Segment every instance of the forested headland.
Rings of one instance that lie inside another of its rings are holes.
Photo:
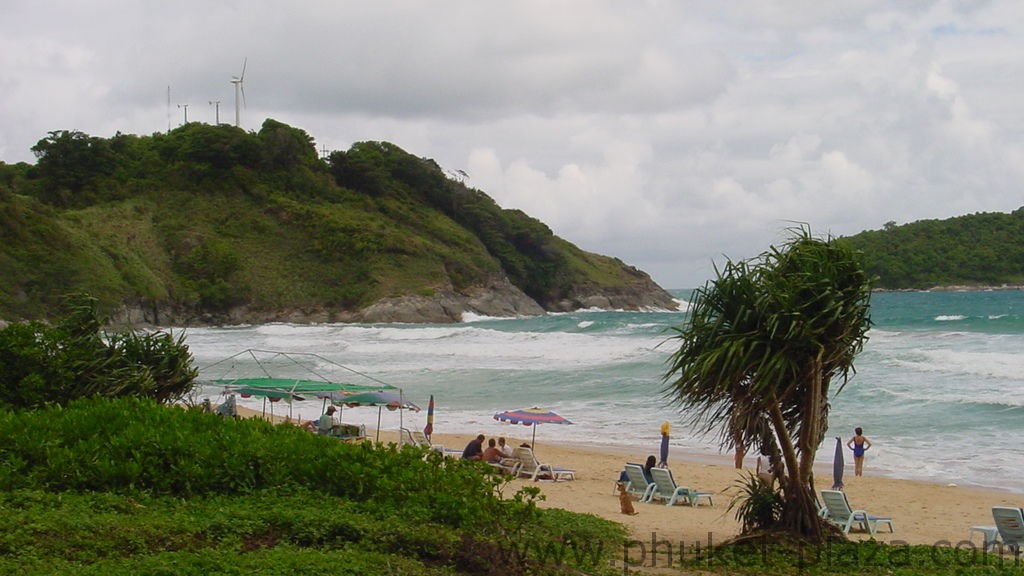
[[[1024,285],[1024,207],[1009,213],[979,213],[940,220],[923,220],[899,226],[892,222],[885,225],[882,230],[865,231],[841,240],[861,252],[867,272],[876,277],[875,287],[881,289],[930,289],[946,287],[981,288]]]
[[[589,253],[554,235],[548,226],[520,211],[501,208],[484,192],[465,185],[430,159],[419,158],[387,142],[362,142],[321,159],[308,133],[268,118],[257,133],[230,126],[190,123],[164,134],[97,137],[75,131],[52,131],[33,148],[37,163],[0,164],[0,272],[0,318],[8,320],[44,318],[67,292],[94,294],[101,312],[127,323],[177,324],[274,321],[456,321],[465,310],[498,316],[592,307],[629,308],[674,306],[670,296],[641,271],[612,257]]]

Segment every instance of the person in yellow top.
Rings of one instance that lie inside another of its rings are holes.
[[[670,435],[670,425],[668,421],[664,421],[661,425],[661,435],[660,458],[659,467],[663,468],[667,468],[667,464]]]

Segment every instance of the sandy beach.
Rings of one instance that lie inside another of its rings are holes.
[[[540,487],[546,499],[541,506],[594,514],[625,524],[635,539],[646,543],[653,539],[692,543],[696,540],[706,543],[710,532],[715,543],[739,534],[739,525],[728,508],[734,490],[732,486],[743,474],[734,467],[731,455],[718,457],[677,452],[670,455],[669,466],[678,484],[713,493],[714,506],[693,507],[677,505],[670,508],[661,503],[635,505],[638,515],[628,517],[620,512],[618,497],[613,493],[614,483],[625,462],[643,462],[648,453],[627,453],[618,447],[565,446],[538,442],[535,452],[541,462],[576,470],[576,480],[560,482],[517,480],[512,485],[532,484]],[[997,505],[1024,506],[1024,495],[965,487],[872,476],[868,459],[863,477],[853,477],[852,470],[844,477],[845,489],[852,507],[867,510],[871,515],[892,517],[895,529],[892,534],[883,526],[875,537],[878,541],[928,545],[945,541],[954,544],[972,538],[970,526],[992,524],[991,507]],[[472,437],[435,435],[433,441],[461,449]],[[831,471],[817,474],[819,488],[831,488]],[[866,533],[850,533],[853,539],[869,539]],[[530,439],[510,438],[513,446]],[[750,471],[755,465],[755,460],[749,457],[746,462]],[[981,534],[973,534],[973,542],[980,544]]]
[[[719,543],[738,534],[739,526],[728,506],[734,492],[733,485],[744,473],[734,467],[731,456],[713,456],[676,451],[670,455],[669,466],[678,484],[713,493],[713,506],[692,507],[681,505],[669,507],[659,503],[634,503],[637,515],[629,516],[621,513],[615,483],[625,462],[643,462],[648,454],[657,453],[656,445],[647,452],[630,450],[617,446],[560,445],[548,442],[537,442],[535,450],[538,460],[544,463],[576,470],[576,480],[532,482],[528,479],[514,479],[511,486],[533,485],[540,488],[545,500],[539,506],[593,514],[624,524],[634,539],[641,542],[662,541],[692,545],[694,541]],[[981,535],[970,531],[971,526],[992,524],[991,507],[997,505],[1024,506],[1024,495],[977,488],[872,476],[868,458],[863,477],[855,477],[849,469],[843,481],[852,508],[863,509],[872,515],[892,517],[895,530],[891,535],[884,525],[875,537],[879,541],[899,544],[932,545],[945,542],[954,545],[966,539],[980,545]],[[460,451],[473,436],[434,434],[432,442]],[[831,471],[822,471],[817,474],[820,489],[831,487]],[[398,438],[397,431],[381,430],[381,442],[395,442]],[[512,446],[531,441],[529,437],[506,436]],[[852,532],[851,539],[870,539],[867,533]],[[745,463],[750,471],[755,465],[755,460],[749,457]],[[244,415],[260,415],[241,408]]]

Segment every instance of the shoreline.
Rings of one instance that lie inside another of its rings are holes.
[[[635,516],[621,514],[615,483],[626,461],[643,461],[649,451],[627,446],[576,443],[560,445],[542,441],[534,446],[537,458],[544,463],[576,470],[576,480],[531,482],[527,479],[513,479],[506,490],[506,497],[523,486],[538,486],[544,498],[537,506],[593,514],[623,524],[634,541],[651,543],[665,540],[671,542],[721,542],[739,534],[739,524],[728,510],[734,484],[747,471],[752,471],[755,458],[747,457],[743,471],[734,468],[731,456],[698,454],[678,450],[670,453],[669,465],[678,484],[713,494],[714,506],[687,507],[634,502]],[[890,534],[885,527],[874,536],[875,540],[896,544],[935,545],[956,545],[961,542],[980,543],[980,535],[971,532],[971,526],[992,525],[991,507],[996,506],[1024,506],[1024,495],[994,488],[957,485],[873,475],[869,464],[863,477],[854,477],[851,465],[844,476],[845,490],[853,508],[866,510],[871,515],[892,517],[895,530]],[[435,434],[432,439],[435,444],[461,450],[474,434]],[[831,487],[831,471],[818,468],[816,477],[828,483],[817,487],[819,491]],[[396,429],[381,429],[382,443],[396,442],[399,436]],[[506,434],[509,443],[514,446],[531,439]],[[851,540],[869,540],[868,533],[850,532]],[[240,407],[240,415],[259,417],[261,413]]]

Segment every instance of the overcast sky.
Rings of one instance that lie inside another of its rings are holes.
[[[659,1],[347,1],[265,0],[152,2],[0,0],[0,161],[34,161],[30,148],[52,130],[77,130],[100,137],[165,131],[187,120],[214,123],[219,103],[220,121],[234,123],[235,104],[232,80],[247,59],[242,127],[255,132],[268,117],[305,130],[324,149],[347,149],[354,141],[383,140],[469,176],[465,183],[486,192],[505,208],[520,208],[585,250],[611,255],[646,271],[665,288],[697,287],[713,276],[713,264],[753,257],[782,240],[794,222],[808,223],[815,234],[847,235],[896,223],[982,212],[1009,212],[1023,205],[1020,182],[1024,171],[1024,3],[1017,1]]]

